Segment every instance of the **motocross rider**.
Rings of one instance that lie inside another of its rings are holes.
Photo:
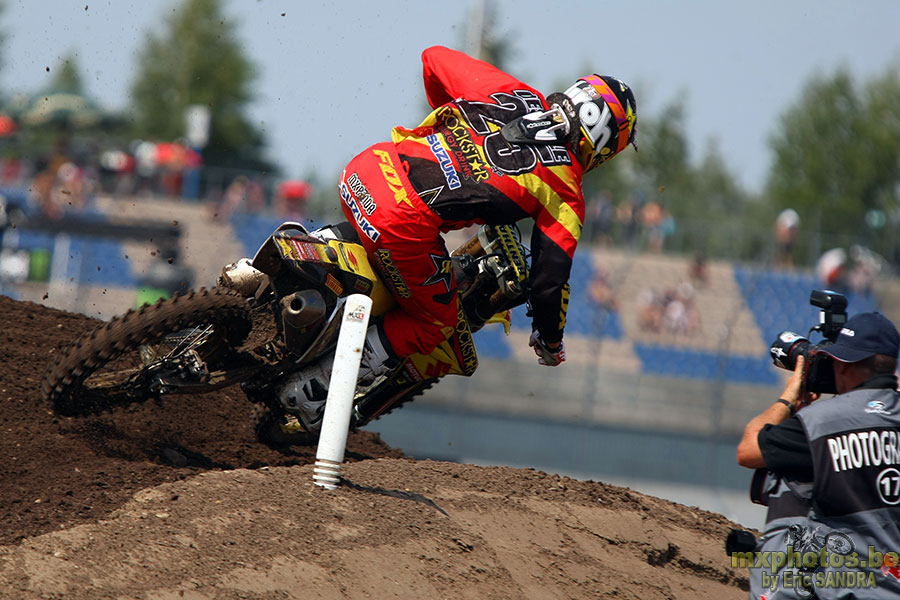
[[[579,79],[565,91],[547,96],[491,65],[454,50],[436,45],[422,52],[425,91],[433,111],[415,129],[393,128],[391,140],[371,146],[351,160],[342,174],[339,189],[344,214],[357,231],[373,265],[384,273],[384,264],[389,261],[402,277],[385,278],[399,305],[368,329],[360,376],[362,382],[384,373],[413,353],[428,354],[454,332],[458,317],[456,284],[441,233],[478,224],[511,224],[530,216],[535,222],[532,238],[531,299],[534,327],[529,341],[542,365],[556,366],[565,360],[563,333],[569,296],[568,278],[585,215],[582,176],[635,142],[636,104],[632,91],[624,82],[609,76],[589,75]]]

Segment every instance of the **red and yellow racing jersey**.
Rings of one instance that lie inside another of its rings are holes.
[[[532,304],[535,310],[535,325],[546,342],[554,343],[562,338],[568,301],[568,282],[573,256],[584,223],[585,205],[581,185],[584,169],[565,145],[518,145],[507,142],[499,133],[503,125],[527,113],[548,109],[542,94],[493,66],[448,48],[432,46],[423,53],[425,89],[433,112],[415,129],[395,128],[391,136],[402,160],[408,168],[408,177],[417,194],[443,221],[442,230],[459,229],[476,223],[504,224],[530,217],[535,221],[531,243],[532,257]]]

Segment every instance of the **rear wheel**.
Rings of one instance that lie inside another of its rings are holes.
[[[62,415],[74,415],[95,413],[114,407],[142,401],[166,393],[200,393],[230,385],[248,376],[256,367],[234,361],[234,348],[244,340],[252,327],[249,304],[242,296],[224,287],[189,292],[115,318],[81,337],[75,344],[61,354],[50,368],[41,385],[42,396]]]

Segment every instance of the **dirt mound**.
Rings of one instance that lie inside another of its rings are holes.
[[[0,451],[5,458],[0,469],[0,598],[431,598],[450,597],[507,598],[745,598],[746,572],[732,570],[721,543],[732,524],[720,516],[595,482],[581,482],[529,470],[478,467],[406,459],[372,432],[352,432],[347,446],[346,485],[332,492],[315,487],[310,476],[315,448],[278,451],[255,442],[247,423],[248,405],[238,389],[187,399],[172,398],[91,418],[60,418],[39,399],[38,386],[52,355],[98,321],[0,296],[3,337],[0,341]]]
[[[59,417],[40,399],[39,384],[57,349],[70,344],[82,333],[99,324],[98,320],[0,296],[0,322],[5,323],[0,351],[0,422],[4,431],[0,439],[0,454],[6,458],[0,468],[0,510],[4,521],[0,529],[0,543],[9,543],[37,534],[103,518],[126,502],[137,490],[211,470],[311,464],[315,459],[315,448],[297,448],[283,453],[256,442],[249,427],[250,405],[238,388],[203,396],[169,398],[89,418]],[[375,433],[358,431],[348,438],[347,459],[351,461],[376,457],[400,457],[402,452],[387,447]]]

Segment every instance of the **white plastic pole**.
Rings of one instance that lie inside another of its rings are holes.
[[[343,462],[357,380],[372,304],[371,297],[359,294],[348,296],[344,306],[343,319],[339,333],[317,450],[313,479],[316,484],[327,489],[335,489],[339,486],[341,466]]]

